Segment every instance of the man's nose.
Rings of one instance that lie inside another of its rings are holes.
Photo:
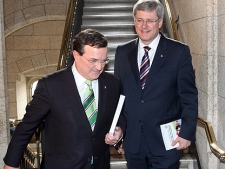
[[[95,65],[96,69],[101,70],[104,68],[105,64],[100,63],[102,62],[97,62],[96,67]]]
[[[147,21],[143,21],[142,26],[143,27],[148,27],[148,22]]]

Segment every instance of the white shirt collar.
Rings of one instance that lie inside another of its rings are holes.
[[[149,44],[148,45],[144,45],[140,39],[139,37],[139,45],[140,49],[143,49],[144,46],[149,46],[151,49],[152,50],[156,51],[158,44],[161,36],[159,33],[156,38]]]

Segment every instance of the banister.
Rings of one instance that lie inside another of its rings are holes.
[[[222,149],[217,143],[213,129],[211,123],[203,119],[202,117],[198,116],[198,126],[204,128],[206,133],[207,138],[211,152],[221,161],[219,162],[225,163],[225,150]]]

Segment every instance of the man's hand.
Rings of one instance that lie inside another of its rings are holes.
[[[123,143],[122,143],[117,151],[119,152],[117,153],[121,153],[120,154],[124,152]]]
[[[171,145],[173,146],[177,143],[179,143],[179,146],[175,149],[180,150],[185,149],[191,145],[191,141],[184,139],[178,136],[172,143]]]
[[[106,135],[105,138],[105,143],[111,145],[112,145],[116,144],[123,135],[123,133],[120,127],[116,127],[114,133],[113,137],[112,135],[111,137],[108,132]]]
[[[3,167],[3,169],[19,169],[19,167],[17,168],[11,167],[5,164]]]

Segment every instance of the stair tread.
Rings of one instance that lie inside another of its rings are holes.
[[[118,25],[110,24],[112,25],[108,24],[110,25],[91,25],[93,27],[104,28],[108,29],[109,28],[113,28],[111,27],[116,28],[122,28],[127,27],[125,28],[130,27],[134,27],[134,24],[122,24]],[[90,27],[90,25],[89,26],[85,25],[82,25],[82,27]]]
[[[93,6],[95,7],[91,6],[93,7],[85,7],[82,9],[87,10],[119,10],[123,9],[121,10],[126,9],[133,9],[133,7],[131,6],[105,6],[107,7],[101,6]]]
[[[133,15],[131,14],[125,14],[121,16],[122,15],[116,15],[118,16],[112,15],[106,15],[108,14],[103,15],[99,14],[100,15],[83,15],[83,18],[99,18],[97,17],[101,18],[105,18],[105,17],[109,18],[113,18],[114,20],[115,17],[120,18],[133,18]]]

